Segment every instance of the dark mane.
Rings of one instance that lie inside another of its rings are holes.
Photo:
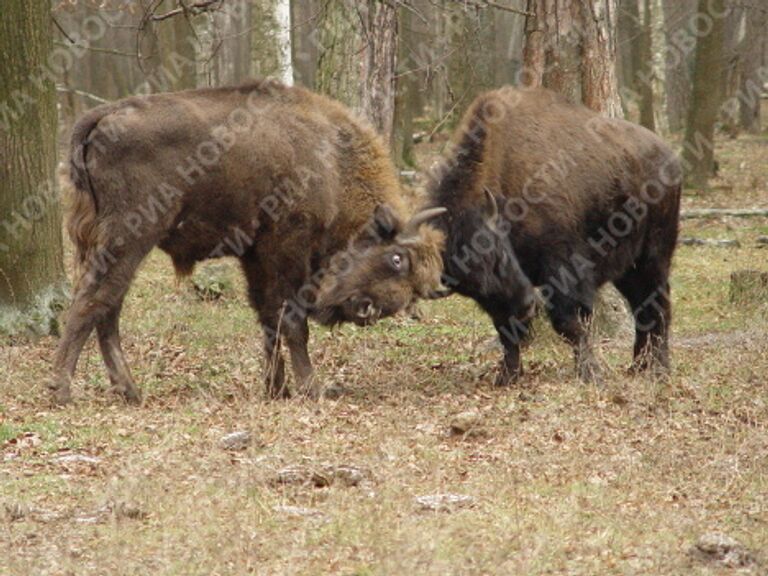
[[[493,105],[492,93],[478,97],[466,113],[456,133],[457,137],[449,155],[442,160],[431,176],[428,190],[431,205],[450,208],[464,201],[474,188],[481,176],[490,124],[489,113]]]

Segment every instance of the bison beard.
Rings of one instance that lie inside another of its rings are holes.
[[[141,400],[121,349],[118,322],[125,295],[142,260],[156,245],[169,254],[178,274],[189,274],[197,261],[224,256],[238,257],[248,284],[249,298],[263,326],[267,392],[271,396],[288,396],[279,341],[287,343],[299,390],[316,398],[320,393],[307,352],[308,316],[315,313],[326,322],[353,321],[366,324],[405,308],[414,299],[440,288],[442,235],[423,223],[443,210],[429,210],[406,223],[394,167],[380,139],[338,103],[307,91],[266,81],[230,88],[207,89],[131,98],[92,110],[77,123],[72,135],[71,168],[74,194],[68,226],[81,271],[63,335],[56,353],[52,389],[57,403],[70,401],[70,384],[83,345],[94,328],[113,388],[131,403]],[[369,275],[395,254],[409,266],[385,271],[362,286],[351,283],[345,269],[331,269],[331,259],[345,253],[349,259],[363,257],[350,249],[363,243]]]
[[[430,187],[431,203],[449,209],[434,224],[447,235],[444,254],[445,282],[457,292],[476,300],[492,319],[505,350],[496,384],[507,385],[521,374],[520,345],[532,316],[533,286],[538,287],[554,329],[573,346],[579,377],[588,381],[600,379],[587,334],[596,292],[602,284],[612,281],[631,306],[636,320],[633,369],[653,368],[663,373],[669,369],[668,334],[671,316],[668,278],[678,230],[681,172],[676,156],[656,135],[643,128],[621,120],[604,118],[581,106],[571,105],[553,91],[502,89],[481,95],[471,106],[456,134],[456,148],[441,166]]]

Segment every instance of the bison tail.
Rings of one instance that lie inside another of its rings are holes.
[[[67,226],[68,233],[75,247],[77,276],[84,274],[89,261],[93,260],[101,247],[105,245],[106,228],[99,220],[97,199],[87,167],[87,159],[88,149],[99,121],[112,110],[109,106],[94,109],[84,116],[74,127],[70,146],[70,177],[72,185],[69,190]]]

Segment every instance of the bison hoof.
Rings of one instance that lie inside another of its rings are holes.
[[[336,400],[347,394],[348,390],[344,387],[337,384],[333,384],[323,390],[322,395],[323,398],[329,400]]]
[[[308,388],[303,391],[302,395],[306,398],[313,401],[317,401],[324,397],[323,391],[320,387],[312,387]]]
[[[48,387],[51,393],[52,402],[56,405],[62,406],[71,403],[72,399],[70,384],[68,379],[64,377],[55,377],[48,383]]]
[[[667,379],[670,375],[670,370],[669,365],[661,361],[644,358],[633,361],[628,370],[629,375],[639,375],[643,373],[648,373],[652,378],[659,379]]]
[[[603,380],[601,370],[597,363],[593,361],[588,362],[583,362],[578,365],[578,376],[581,381],[588,384],[593,384],[599,386],[603,385]]]
[[[121,396],[126,403],[132,405],[141,405],[142,401],[141,393],[134,387],[130,387],[128,388],[117,388],[113,389],[114,392]]]
[[[271,400],[286,400],[291,398],[291,393],[287,385],[283,385],[278,387],[267,387],[267,397]]]
[[[510,371],[506,367],[502,366],[499,371],[496,377],[495,384],[496,387],[509,387],[516,383],[519,379],[522,374],[522,369],[519,369]]]
[[[53,403],[58,406],[64,406],[70,404],[72,401],[72,396],[71,391],[67,388],[60,388],[51,390]]]

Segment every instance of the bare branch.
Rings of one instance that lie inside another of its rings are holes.
[[[197,15],[201,13],[216,10],[222,2],[222,0],[201,0],[188,6],[181,2],[181,6],[159,15],[152,13],[150,19],[154,21],[161,21],[170,18],[179,14],[188,14]]]
[[[75,44],[75,40],[66,32],[62,26],[58,21],[55,16],[51,13],[51,17],[54,23],[57,28],[62,34],[71,44]]]
[[[54,45],[69,48],[73,46],[95,52],[108,54],[127,57],[136,58],[140,56],[135,53],[122,52],[117,50],[101,48],[80,44],[69,44],[62,42],[54,41]]]
[[[110,102],[110,101],[90,93],[84,91],[71,88],[61,85],[56,85],[57,92],[67,93],[71,93],[85,97],[94,101],[100,104],[105,104]]]
[[[536,16],[536,14],[532,12],[510,7],[491,0],[454,0],[454,2],[460,3],[466,5],[472,6],[476,8],[492,8],[509,12],[525,16]]]

